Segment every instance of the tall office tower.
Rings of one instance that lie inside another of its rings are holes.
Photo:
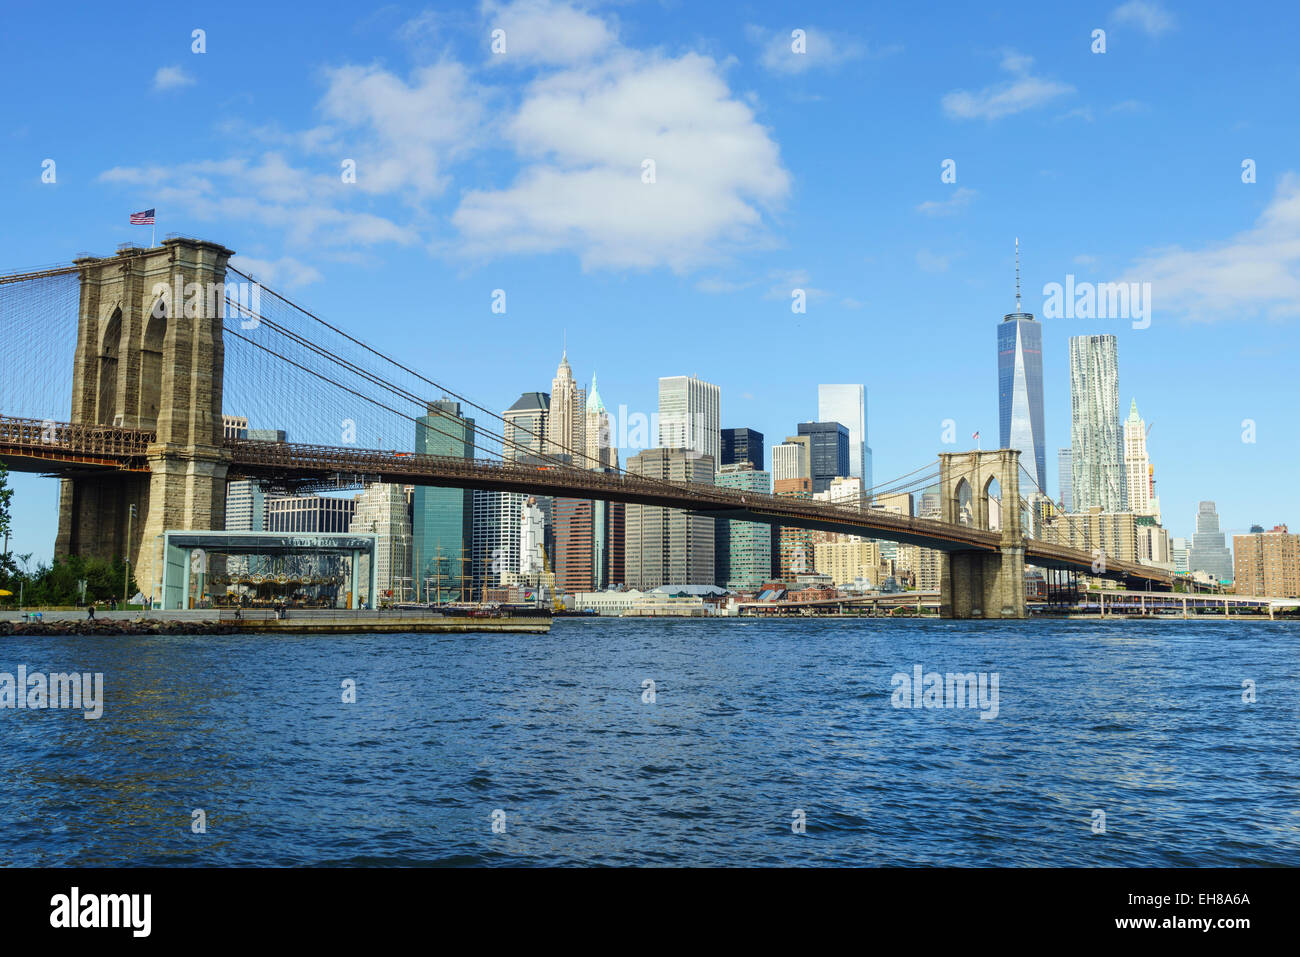
[[[1133,399],[1128,417],[1123,424],[1125,483],[1127,497],[1127,509],[1136,514],[1154,516],[1158,522],[1160,517],[1159,501],[1154,492],[1154,478],[1146,441],[1147,430],[1145,422],[1140,418],[1135,399]]]
[[[1072,480],[1072,448],[1058,448],[1058,478],[1060,490],[1060,498],[1059,502],[1062,512],[1073,512]]]
[[[709,457],[715,468],[720,459],[720,387],[689,376],[676,376],[659,378],[659,447],[670,449],[688,449]]]
[[[472,571],[475,593],[481,596],[483,588],[516,584],[520,582],[519,570],[521,562],[521,516],[528,499],[527,494],[489,490],[473,490]]]
[[[1125,502],[1120,436],[1117,341],[1114,335],[1089,335],[1069,338],[1072,419],[1071,436],[1072,464],[1072,512],[1086,512],[1097,507],[1108,513],[1123,511]]]
[[[1231,554],[1225,543],[1225,536],[1219,526],[1219,518],[1213,501],[1203,501],[1199,503],[1195,529],[1188,559],[1190,572],[1204,571],[1217,581],[1232,581],[1233,563]]]
[[[592,390],[586,401],[585,439],[587,459],[579,464],[583,467],[593,469],[618,468],[618,456],[617,449],[614,445],[615,439],[611,434],[611,420],[597,388],[596,378],[593,373]]]
[[[577,386],[565,350],[552,385],[547,426],[548,455],[562,454],[571,455],[575,466],[589,468],[591,464],[583,461],[586,451],[585,423],[586,419],[586,402],[585,391]]]
[[[550,403],[550,397],[548,393],[530,392],[523,394],[503,415],[504,422],[503,435],[505,440],[502,457],[505,462],[514,462],[527,455],[539,456],[545,453]]]
[[[226,496],[225,527],[226,531],[265,531],[266,507],[266,495],[256,481],[241,480],[228,483]]]
[[[472,583],[471,594],[482,597],[486,588],[500,586],[503,563],[501,559],[501,498],[504,493],[494,490],[474,489],[471,496],[472,507],[471,539],[472,543],[470,550],[471,562],[470,571]]]
[[[825,491],[836,476],[849,476],[849,431],[843,424],[835,421],[823,422],[805,422],[798,425],[799,436],[808,436],[810,443],[809,467],[813,493]]]
[[[772,562],[771,545],[771,527],[765,524],[718,519],[715,558],[715,584],[735,589],[758,589],[769,576]],[[722,465],[716,478],[716,484],[721,487],[764,493],[770,492],[771,477],[769,472],[755,468],[748,460]]]
[[[417,486],[414,491],[412,510],[412,574],[415,602],[451,602],[468,600],[471,581],[473,496],[471,490]],[[444,398],[428,403],[427,414],[417,419],[415,429],[415,452],[472,459],[475,451],[474,419],[461,415],[460,403]]]
[[[1190,559],[1191,543],[1187,538],[1176,537],[1172,539],[1171,556],[1174,565],[1175,573],[1190,574]]]
[[[747,462],[756,470],[763,470],[765,465],[763,433],[747,428],[721,429],[721,465],[723,466]]]
[[[1234,587],[1236,594],[1291,598],[1300,597],[1300,535],[1290,534],[1286,525],[1278,525],[1267,533],[1259,526],[1252,526],[1251,534],[1234,536]]]
[[[847,427],[849,438],[849,470],[845,475],[862,479],[864,489],[869,495],[872,484],[871,450],[868,444],[867,417],[867,399],[865,386],[860,384],[819,384],[818,389],[818,421],[823,422],[839,422]]]
[[[810,478],[810,440],[808,436],[787,437],[785,441],[773,447],[772,468],[774,481],[782,481],[791,479]]]
[[[1021,495],[1036,491],[1047,494],[1042,357],[1042,328],[1033,315],[1021,311],[1018,238],[1016,244],[1016,311],[1006,315],[997,330],[1000,446],[1021,451],[1021,466],[1030,476],[1020,475]]]
[[[715,523],[713,518],[679,510],[629,503],[626,508],[625,562],[627,585],[634,588],[648,589],[667,584],[714,584]],[[643,451],[627,460],[628,473],[679,483],[692,482],[712,485],[714,481],[714,462],[710,456],[683,449],[658,448]]]
[[[376,549],[376,570],[378,595],[381,600],[398,601],[410,600],[408,595],[412,540],[410,519],[407,510],[405,491],[400,484],[374,483],[366,487],[358,497],[348,531],[352,533],[373,534],[377,536]]]
[[[619,502],[596,503],[605,506],[604,515],[604,536],[605,548],[603,568],[603,578],[598,587],[605,588],[623,585],[626,580],[625,555],[626,537],[626,504]]]
[[[563,593],[586,592],[596,590],[601,573],[597,563],[597,528],[595,503],[589,500],[556,497],[554,501],[555,546],[554,569],[558,589]]]

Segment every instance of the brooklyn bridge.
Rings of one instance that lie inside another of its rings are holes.
[[[373,482],[496,490],[668,507],[728,519],[849,534],[934,548],[942,553],[940,612],[952,618],[1025,618],[1025,564],[1104,577],[1144,591],[1172,589],[1175,576],[1164,569],[1117,560],[1030,537],[1018,452],[1008,449],[942,453],[898,482],[868,490],[858,502],[827,502],[654,479],[620,470],[584,468],[580,450],[539,450],[535,437],[508,430],[501,416],[447,385],[446,369],[423,374],[232,267],[232,251],[213,242],[176,236],[153,248],[126,246],[110,257],[86,256],[40,269],[0,275],[0,460],[12,470],[45,474],[61,481],[56,554],[129,555],[143,591],[159,576],[154,544],[166,531],[224,528],[226,482],[245,478],[282,490],[355,488]],[[474,459],[426,455],[391,449],[444,394],[475,409]],[[870,495],[905,490],[923,482],[940,487],[941,519],[914,518],[867,507]],[[223,413],[314,441],[262,441],[225,435]],[[990,498],[1000,491],[1000,507],[990,509]]]

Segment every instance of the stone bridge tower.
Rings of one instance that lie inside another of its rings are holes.
[[[150,249],[128,249],[108,258],[80,258],[80,297],[71,422],[155,431],[156,437],[148,450],[149,473],[86,474],[61,480],[59,527],[55,550],[60,555],[76,554],[106,558],[129,554],[138,587],[146,597],[158,594],[161,532],[170,529],[223,529],[228,459],[222,448],[223,326],[226,264],[233,252],[212,242],[177,238]],[[127,520],[133,504],[135,520]]]
[[[1019,484],[1019,450],[996,450],[940,454],[940,484],[943,521],[955,524],[966,524],[979,529],[991,529],[989,490],[996,479],[1002,497],[997,524],[1001,534],[1000,552],[974,551],[949,551],[943,555],[941,573],[941,615],[945,618],[1026,618],[1024,575],[1025,541],[1022,526]]]

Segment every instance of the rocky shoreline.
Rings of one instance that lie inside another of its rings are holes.
[[[146,619],[126,620],[94,619],[66,620],[44,621],[0,621],[0,635],[55,636],[106,636],[153,635],[205,635],[238,634],[245,630],[238,623],[195,620],[186,621]]]

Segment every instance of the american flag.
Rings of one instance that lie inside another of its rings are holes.
[[[155,209],[152,208],[144,211],[133,213],[130,216],[130,224],[135,225],[155,225]]]
[[[977,431],[972,434],[972,439],[978,441],[980,437],[980,433],[981,432]]]

